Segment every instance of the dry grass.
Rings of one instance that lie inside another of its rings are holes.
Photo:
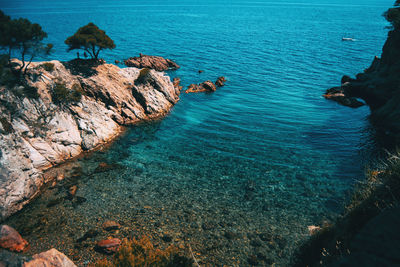
[[[156,267],[189,266],[193,266],[193,260],[184,253],[180,252],[178,248],[171,246],[163,250],[155,248],[148,237],[145,236],[137,240],[135,239],[129,241],[125,239],[117,253],[113,256],[112,260],[104,259],[97,262],[91,266],[98,267],[148,267],[152,266]]]
[[[349,246],[353,238],[365,224],[378,215],[383,211],[399,205],[400,193],[400,151],[388,155],[386,162],[382,163],[380,167],[366,172],[366,180],[359,183],[356,187],[350,202],[346,207],[345,214],[332,226],[323,227],[318,233],[314,235],[304,244],[300,248],[293,261],[295,266],[317,266],[326,265],[345,255],[350,253]]]

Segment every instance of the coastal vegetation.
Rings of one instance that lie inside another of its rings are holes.
[[[114,49],[116,46],[111,38],[104,31],[100,29],[93,23],[90,23],[78,29],[76,33],[65,40],[65,42],[68,46],[68,51],[77,49],[81,49],[88,53],[91,57],[93,59],[97,62],[100,51],[107,49]]]
[[[35,57],[42,54],[46,55],[50,54],[54,44],[44,44],[43,39],[47,38],[47,33],[43,31],[41,26],[36,23],[32,23],[26,18],[12,19],[0,10],[0,46],[3,50],[7,50],[9,63],[11,63],[11,58],[14,51],[20,55],[19,57],[22,63],[17,70],[17,74],[25,74],[29,66]]]
[[[148,267],[152,266],[163,267],[186,267],[193,266],[193,260],[186,254],[182,253],[180,249],[174,246],[170,246],[163,250],[154,247],[148,236],[144,236],[139,239],[134,239],[130,240],[125,239],[119,249],[114,255],[111,260],[105,259],[96,262],[93,267]]]
[[[82,97],[83,91],[80,85],[75,83],[76,84],[73,84],[71,89],[68,89],[65,83],[61,81],[55,83],[51,91],[52,91],[52,98],[54,103],[57,104],[64,104],[75,103],[80,101]]]

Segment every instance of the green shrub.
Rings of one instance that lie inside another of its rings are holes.
[[[57,104],[66,104],[79,102],[81,100],[83,92],[82,88],[77,84],[72,85],[72,89],[68,89],[65,84],[61,82],[57,82],[54,86],[52,90],[52,98],[54,103]]]
[[[33,87],[28,85],[24,85],[24,87],[23,91],[24,95],[28,98],[34,99],[38,99],[39,97],[39,95],[36,87]]]
[[[141,84],[145,82],[148,78],[150,73],[150,69],[148,68],[143,68],[140,72],[137,79],[135,81],[136,84]]]
[[[132,267],[136,266],[141,267],[146,267],[155,266],[160,267],[179,266],[184,267],[189,266],[193,266],[193,261],[191,258],[184,254],[179,253],[178,248],[173,246],[170,246],[164,250],[155,248],[148,237],[143,237],[138,240],[134,239],[131,241],[125,240],[118,251],[116,253],[111,261],[104,259],[95,263],[94,267]]]
[[[0,117],[0,123],[1,123],[5,133],[8,134],[12,132],[13,132],[13,128],[11,124],[10,124],[6,118],[2,117],[1,119]]]
[[[45,70],[49,72],[55,71],[54,70],[54,66],[55,66],[54,64],[50,62],[47,62],[40,65],[40,67],[41,67]]]

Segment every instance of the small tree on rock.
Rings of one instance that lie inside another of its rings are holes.
[[[73,35],[67,38],[64,43],[68,45],[68,51],[76,49],[81,49],[88,53],[94,60],[98,61],[98,56],[101,51],[105,49],[113,49],[116,47],[113,41],[104,31],[100,29],[93,23],[89,23],[89,24],[78,29],[78,31]]]
[[[31,23],[29,20],[22,18],[12,20],[2,12],[0,10],[0,45],[3,49],[7,49],[9,60],[11,59],[12,50],[20,51],[22,64],[19,68],[17,73],[22,73],[23,69],[25,74],[28,67],[34,58],[40,54],[49,54],[53,46],[52,44],[44,44],[43,39],[47,37],[47,33],[43,31],[40,25],[36,23]],[[30,59],[26,63],[26,56]]]

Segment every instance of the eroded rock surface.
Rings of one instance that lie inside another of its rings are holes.
[[[172,106],[178,101],[180,90],[174,86],[169,77],[161,73],[150,70],[144,79],[136,83],[140,70],[136,68],[126,68],[122,69],[114,65],[106,64],[91,66],[81,60],[73,62],[64,63],[57,61],[51,61],[55,68],[49,72],[45,70],[40,62],[31,64],[26,76],[25,87],[20,86],[8,87],[0,85],[0,220],[19,210],[33,198],[39,191],[44,182],[43,171],[74,157],[85,151],[93,149],[97,146],[108,142],[119,135],[125,125],[133,124],[140,121],[156,119],[167,114]],[[62,98],[63,93],[55,94],[56,88],[65,88],[68,96],[75,96],[77,90],[83,95],[79,101],[72,101]],[[27,97],[22,91],[27,90],[37,90],[38,97]]]
[[[33,255],[33,260],[24,263],[23,266],[24,267],[76,267],[76,265],[65,255],[57,250],[53,248],[45,252],[43,252],[39,254]]]
[[[125,65],[129,67],[144,68],[154,69],[154,70],[158,71],[175,70],[180,68],[180,66],[172,60],[157,56],[152,56],[140,54],[140,56],[138,57],[132,57],[124,61]]]

